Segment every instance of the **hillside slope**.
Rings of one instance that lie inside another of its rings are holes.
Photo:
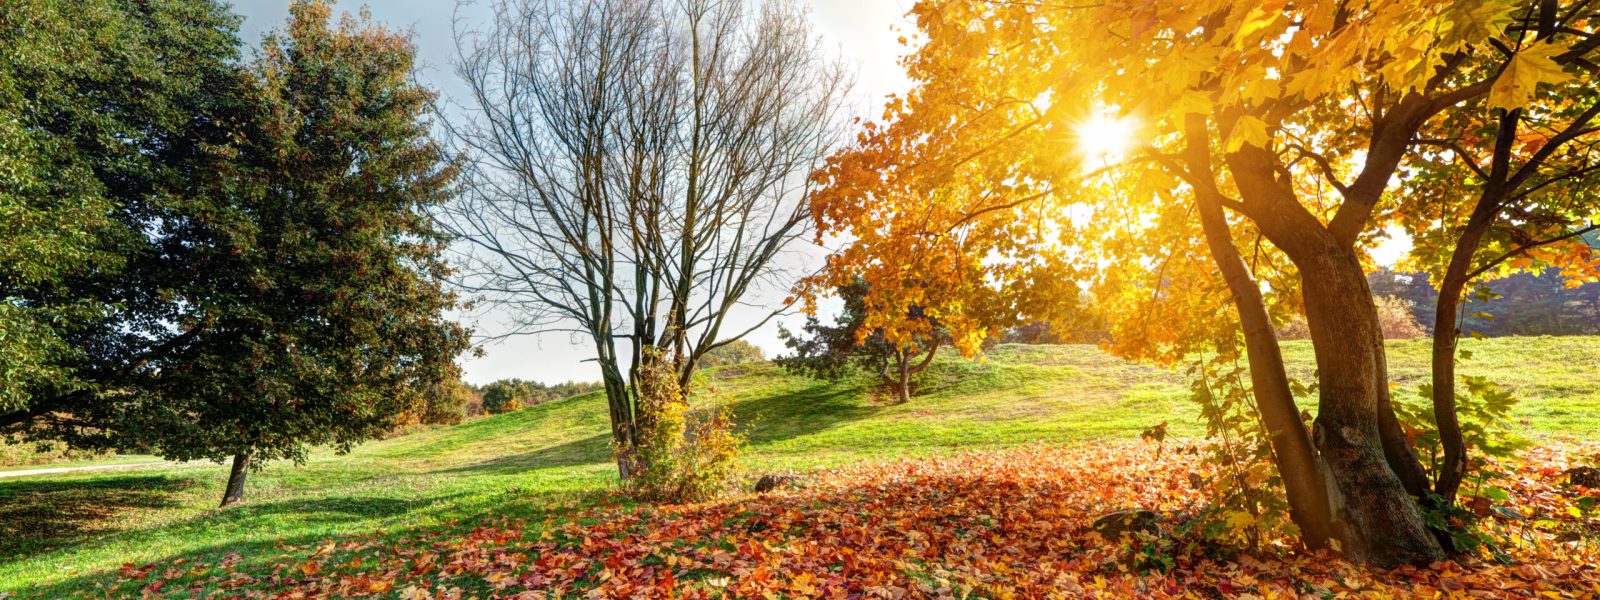
[[[251,477],[245,505],[223,510],[213,508],[226,474],[221,466],[0,479],[0,590],[23,589],[47,596],[95,585],[103,572],[121,565],[182,556],[212,562],[233,551],[246,561],[267,560],[288,548],[332,535],[380,530],[396,534],[458,521],[465,527],[490,515],[535,518],[594,500],[613,483],[604,402],[589,394],[464,424],[362,446],[346,456],[319,455],[302,467],[277,463]],[[752,473],[839,465],[875,457],[943,452],[958,448],[1011,446],[1035,440],[1067,441],[1131,435],[1152,424],[1168,420],[1179,435],[1199,432],[1180,374],[1124,362],[1085,346],[1000,346],[979,363],[944,355],[926,374],[912,403],[884,405],[866,378],[830,384],[792,376],[769,364],[733,366],[707,372],[710,380],[734,410],[750,442],[746,462]],[[1526,398],[1519,412],[1533,430],[1556,433],[1600,432],[1600,338],[1527,338],[1469,342],[1477,358],[1464,370],[1493,375]],[[1426,343],[1405,342],[1394,345],[1391,357],[1397,380],[1412,387],[1425,372]],[[1311,376],[1309,347],[1290,343],[1288,355],[1300,376]]]

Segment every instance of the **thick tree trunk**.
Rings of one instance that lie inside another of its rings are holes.
[[[1320,395],[1314,440],[1343,499],[1342,519],[1350,530],[1340,538],[1349,540],[1344,549],[1355,560],[1384,566],[1431,563],[1444,557],[1442,548],[1424,524],[1417,505],[1389,463],[1380,432],[1381,413],[1387,378],[1383,356],[1377,312],[1358,257],[1352,250],[1330,244],[1315,252],[1294,257],[1302,278],[1307,317],[1317,361]]]
[[[1269,433],[1275,464],[1284,483],[1291,519],[1301,531],[1302,544],[1313,550],[1328,547],[1344,528],[1335,523],[1340,512],[1334,502],[1338,497],[1329,493],[1326,470],[1316,453],[1290,389],[1281,350],[1259,286],[1235,245],[1221,204],[1210,186],[1201,184],[1196,191],[1199,216],[1210,254],[1228,286],[1239,317],[1246,344],[1253,393],[1263,423]],[[1184,157],[1193,177],[1203,181],[1214,181],[1205,123],[1199,117],[1191,117],[1187,125],[1189,138]]]
[[[240,454],[236,454],[233,458],[229,477],[220,506],[225,507],[239,502],[243,499],[244,487],[253,454],[253,450]]]
[[[1276,465],[1284,483],[1291,519],[1301,531],[1301,542],[1311,549],[1326,548],[1339,531],[1334,522],[1336,512],[1325,484],[1326,478],[1289,386],[1281,350],[1259,287],[1234,245],[1220,205],[1210,198],[1201,198],[1199,210],[1209,250],[1229,287],[1245,338],[1253,392],[1263,422],[1270,434],[1270,441]]]

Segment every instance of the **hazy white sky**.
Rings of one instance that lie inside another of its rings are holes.
[[[914,0],[796,0],[810,11],[813,25],[827,46],[859,69],[853,109],[862,116],[878,116],[883,96],[902,90],[907,82],[896,62],[902,50],[895,27],[909,31],[912,26],[902,17]],[[339,9],[354,12],[367,5],[374,19],[414,33],[421,62],[420,79],[449,98],[461,95],[463,87],[451,68],[455,49],[451,19],[457,15],[467,26],[489,19],[488,0],[459,6],[451,0],[338,0]],[[599,380],[598,368],[592,363],[584,361],[594,355],[587,341],[556,333],[536,338],[524,337],[484,346],[484,357],[462,357],[466,380],[478,384],[509,377],[548,381]],[[258,47],[262,34],[283,24],[287,16],[288,0],[235,0],[234,9],[244,17],[240,35],[250,48]],[[746,338],[773,355],[782,348],[774,323]],[[494,330],[494,322],[480,321],[472,324],[480,330]],[[798,319],[791,318],[788,322],[795,329]]]

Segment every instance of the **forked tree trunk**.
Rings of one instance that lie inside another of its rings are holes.
[[[1211,198],[1200,198],[1199,212],[1210,253],[1228,285],[1238,314],[1245,339],[1253,393],[1263,423],[1269,433],[1274,460],[1285,488],[1291,519],[1301,531],[1301,541],[1309,549],[1327,548],[1340,531],[1334,522],[1337,512],[1325,484],[1326,478],[1291,392],[1280,347],[1259,287],[1234,245],[1221,207]]]
[[[1263,423],[1268,432],[1275,464],[1283,481],[1291,519],[1301,531],[1302,544],[1311,549],[1327,548],[1343,529],[1336,522],[1340,512],[1334,504],[1337,497],[1328,492],[1326,468],[1320,461],[1291,392],[1280,347],[1259,286],[1237,249],[1216,192],[1202,183],[1196,190],[1198,211],[1209,252],[1228,286],[1239,317],[1246,344],[1253,393]],[[1184,157],[1191,175],[1201,181],[1214,181],[1204,120],[1192,115],[1186,125],[1189,135]]]
[[[249,452],[234,455],[229,477],[220,506],[225,507],[242,501],[246,479],[254,451]]]
[[[1345,551],[1355,560],[1384,566],[1430,563],[1444,558],[1441,546],[1425,526],[1416,503],[1390,465],[1380,431],[1381,411],[1385,406],[1387,373],[1384,360],[1378,316],[1364,272],[1354,251],[1327,243],[1319,251],[1292,256],[1301,274],[1308,323],[1317,361],[1320,398],[1313,439],[1344,502],[1341,518],[1349,527]]]

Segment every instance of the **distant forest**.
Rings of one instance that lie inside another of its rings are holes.
[[[1460,328],[1464,335],[1475,333],[1485,336],[1600,335],[1600,282],[1570,288],[1567,281],[1556,268],[1540,271],[1520,272],[1509,277],[1485,282],[1479,294],[1469,294]],[[1425,273],[1408,273],[1385,268],[1370,274],[1368,280],[1375,297],[1397,297],[1407,301],[1417,322],[1432,331],[1436,325],[1433,310],[1438,294]],[[1586,236],[1591,246],[1600,248],[1600,233]]]

